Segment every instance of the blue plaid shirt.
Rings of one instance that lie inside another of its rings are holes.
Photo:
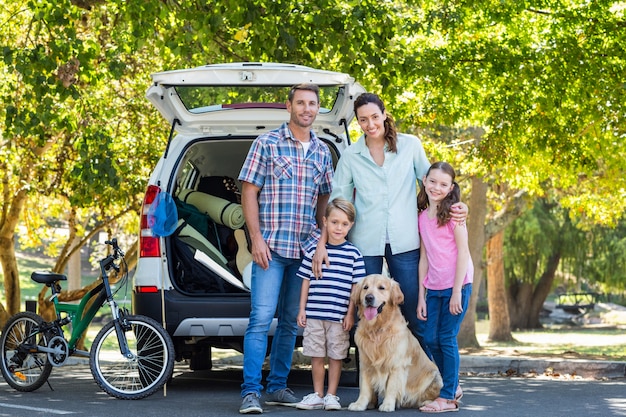
[[[261,189],[259,196],[259,216],[261,233],[269,248],[285,258],[298,259],[309,249],[316,245],[320,235],[316,220],[317,199],[320,194],[330,194],[333,172],[331,155],[327,146],[311,131],[310,138],[310,146],[306,155],[300,142],[292,136],[286,122],[279,128],[259,136],[252,144],[240,173],[238,179],[253,184]]]

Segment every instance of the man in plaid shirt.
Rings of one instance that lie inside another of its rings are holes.
[[[244,340],[244,380],[241,393],[243,399],[239,413],[263,413],[259,401],[261,389],[262,367],[267,350],[268,334],[274,315],[278,313],[278,324],[275,331],[270,352],[270,372],[267,378],[266,404],[294,406],[300,401],[286,385],[296,339],[301,281],[296,275],[304,252],[316,244],[319,237],[322,218],[330,194],[333,170],[330,151],[311,129],[319,110],[319,87],[311,84],[299,84],[291,88],[286,105],[291,119],[279,128],[259,136],[252,144],[239,176],[242,185],[242,205],[250,237],[253,260],[251,282],[251,312]]]

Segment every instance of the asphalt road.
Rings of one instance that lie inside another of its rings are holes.
[[[53,391],[46,385],[32,393],[20,393],[12,389],[0,377],[0,416],[27,417],[60,415],[100,417],[121,416],[148,416],[161,417],[192,416],[237,416],[240,402],[239,387],[241,380],[241,370],[222,370],[191,372],[181,365],[176,368],[175,375],[166,388],[166,394],[159,392],[143,400],[127,401],[114,399],[100,390],[92,379],[88,365],[75,365],[54,369],[50,381]],[[459,415],[468,416],[512,417],[517,416],[553,417],[626,416],[626,382],[624,378],[601,381],[595,380],[556,380],[545,378],[494,377],[462,377],[461,382],[465,392]],[[339,394],[344,408],[358,397],[358,388],[352,384],[354,372],[344,372]],[[285,416],[328,416],[328,412],[320,410],[304,411],[278,406],[266,406],[264,415]],[[290,386],[299,397],[310,393],[310,372],[294,370],[290,377]],[[419,411],[405,409],[394,412],[396,416],[415,416]],[[377,409],[360,413],[366,416],[379,415]],[[337,414],[357,414],[346,410],[333,412]]]

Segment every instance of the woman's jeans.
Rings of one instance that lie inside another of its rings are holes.
[[[451,314],[449,310],[450,299],[452,294],[452,288],[443,290],[427,290],[426,298],[427,316],[424,339],[429,348],[431,355],[441,374],[444,384],[440,394],[441,398],[451,400],[455,398],[455,394],[459,381],[460,356],[458,348],[457,337],[462,322],[468,307],[472,289],[472,284],[465,284],[461,290],[463,312],[458,315]]]
[[[402,313],[408,323],[409,328],[427,354],[429,354],[423,338],[425,323],[417,318],[417,304],[419,291],[418,282],[418,267],[420,254],[419,249],[392,255],[390,245],[386,244],[384,257],[387,263],[390,275],[394,280],[398,282],[404,295],[404,302],[400,307]],[[383,256],[364,256],[366,274],[382,274]]]
[[[273,337],[270,355],[270,372],[267,378],[267,392],[271,393],[287,387],[287,378],[291,367],[297,332],[297,315],[299,311],[299,303],[302,279],[295,275],[301,264],[301,259],[295,259],[285,258],[272,251],[268,269],[264,270],[254,262],[252,266],[251,285],[251,311],[248,325],[244,338],[243,384],[241,393],[242,397],[250,393],[255,393],[259,395],[263,388],[261,383],[263,363],[267,352],[268,335],[275,313],[278,319],[278,323]]]

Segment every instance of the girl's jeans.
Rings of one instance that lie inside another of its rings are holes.
[[[301,259],[295,259],[285,258],[272,251],[268,269],[264,270],[254,262],[252,266],[251,285],[251,309],[249,322],[244,338],[243,382],[241,386],[241,392],[242,398],[249,393],[255,393],[259,395],[263,388],[261,383],[262,375],[262,366],[267,352],[268,334],[276,312],[278,323],[273,337],[270,355],[270,372],[267,378],[267,392],[271,393],[287,387],[287,379],[291,366],[298,327],[297,320],[302,279],[295,275],[301,264]]]
[[[452,315],[449,311],[449,305],[452,292],[452,288],[443,290],[427,290],[426,300],[427,314],[424,338],[432,356],[442,376],[444,384],[440,394],[441,398],[451,400],[455,399],[455,392],[459,382],[460,357],[458,347],[457,336],[468,306],[473,284],[465,284],[461,290],[463,312],[458,315]]]

